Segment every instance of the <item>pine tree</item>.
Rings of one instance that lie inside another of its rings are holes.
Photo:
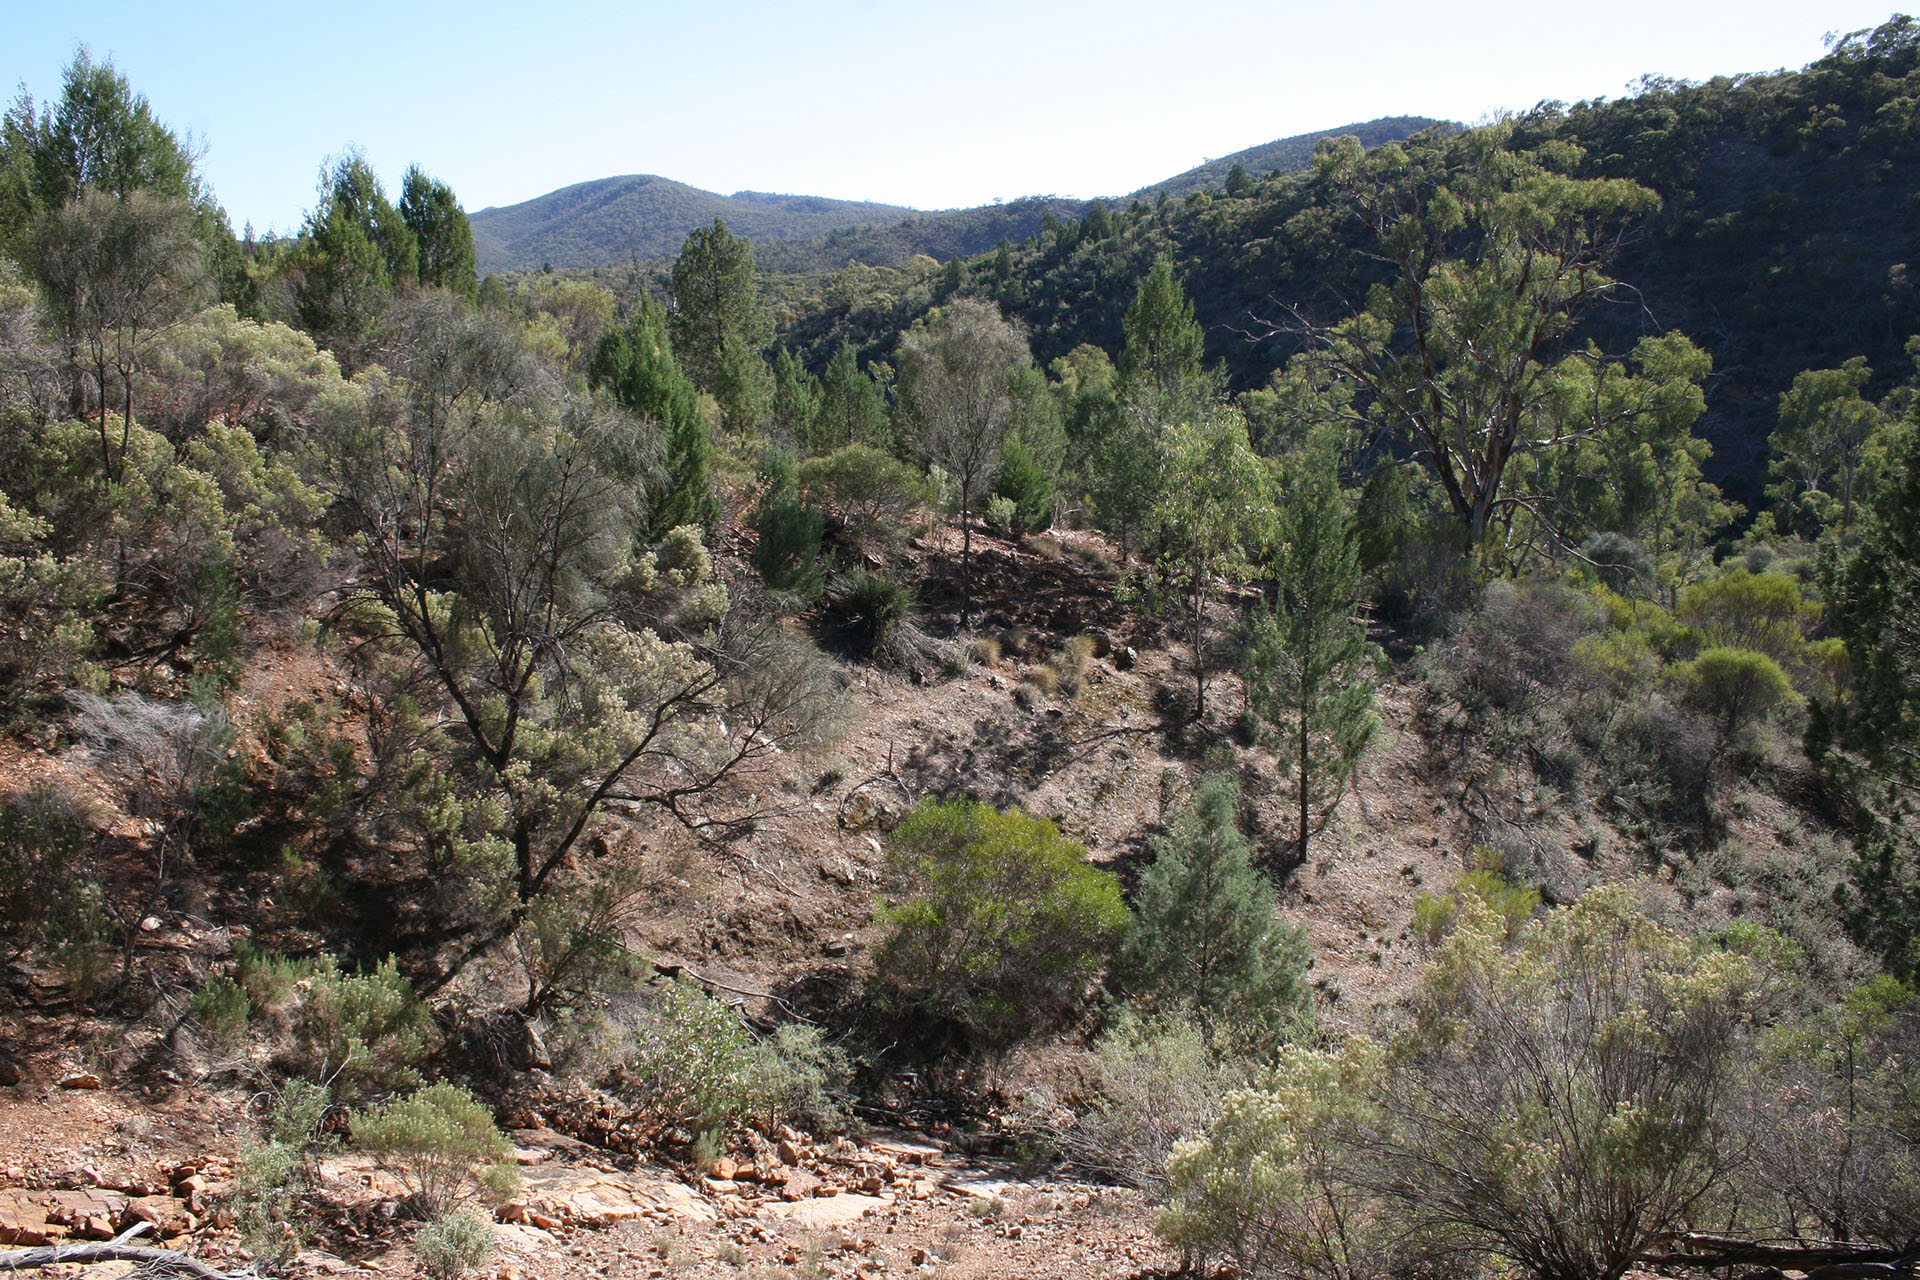
[[[418,243],[418,273],[422,283],[442,287],[471,299],[478,288],[475,251],[470,223],[450,186],[429,176],[416,165],[409,167],[403,179],[399,215]]]
[[[1305,862],[1310,836],[1329,816],[1378,724],[1372,675],[1378,662],[1377,649],[1367,641],[1364,624],[1356,620],[1362,571],[1350,513],[1337,479],[1337,451],[1322,439],[1300,458],[1279,510],[1278,551],[1272,566],[1279,600],[1254,618],[1246,658],[1247,693],[1294,791],[1298,833],[1288,869]]]
[[[812,439],[822,400],[821,383],[788,348],[782,346],[777,353],[773,367],[773,382],[770,403],[771,424],[775,439],[785,448],[798,448]]]
[[[1119,367],[1123,388],[1130,397],[1178,397],[1190,394],[1190,389],[1204,379],[1201,361],[1205,336],[1194,318],[1194,307],[1173,275],[1171,262],[1165,256],[1156,260],[1123,320],[1126,342]]]
[[[885,407],[873,379],[861,369],[853,347],[843,341],[830,359],[822,382],[820,404],[809,446],[814,453],[825,454],[850,444],[862,444],[891,450],[893,442],[887,429]]]
[[[1275,920],[1275,891],[1252,864],[1251,849],[1235,822],[1240,792],[1231,773],[1203,776],[1192,802],[1177,816],[1171,838],[1155,843],[1155,860],[1143,876],[1121,966],[1135,992],[1154,1000],[1189,1001],[1215,1028],[1249,1044],[1267,1041],[1306,1006],[1307,949],[1303,931]]]
[[[652,514],[651,531],[656,537],[684,523],[710,529],[719,512],[711,477],[712,442],[710,428],[700,411],[697,394],[675,359],[659,306],[645,298],[627,329],[606,335],[589,367],[592,384],[606,387],[618,402],[658,424],[666,441],[665,489]]]
[[[667,321],[674,355],[695,387],[716,397],[728,427],[743,432],[754,424],[766,399],[767,372],[760,353],[773,332],[757,294],[751,242],[730,232],[723,220],[717,218],[712,225],[690,231],[670,274],[672,309]]]

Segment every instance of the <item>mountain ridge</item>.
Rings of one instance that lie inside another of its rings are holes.
[[[689,231],[722,217],[733,231],[754,241],[764,264],[787,270],[836,269],[852,259],[875,265],[895,265],[919,253],[944,261],[989,250],[1003,239],[1020,240],[1036,232],[1047,217],[1076,219],[1097,201],[1034,195],[998,204],[935,210],[814,195],[773,193],[744,189],[726,196],[655,174],[623,174],[576,183],[514,205],[492,206],[470,214],[480,270],[590,269],[676,255]],[[1222,185],[1235,162],[1261,174],[1305,168],[1320,140],[1351,134],[1372,147],[1442,122],[1405,115],[1355,123],[1274,140],[1198,166],[1136,191],[1131,198],[1180,195]]]

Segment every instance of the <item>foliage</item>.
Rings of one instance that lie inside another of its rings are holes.
[[[471,226],[452,189],[446,183],[432,178],[415,164],[404,173],[398,212],[402,223],[413,236],[417,245],[419,282],[471,298],[477,289],[474,246]]]
[[[1249,701],[1277,751],[1294,793],[1297,838],[1288,865],[1296,868],[1307,860],[1310,835],[1329,818],[1378,725],[1372,673],[1382,660],[1356,616],[1361,586],[1361,566],[1350,515],[1335,472],[1336,455],[1323,449],[1307,454],[1304,465],[1297,465],[1279,505],[1273,573],[1276,590],[1274,605],[1255,614],[1245,660]]]
[[[1769,472],[1776,481],[1766,489],[1783,521],[1806,537],[1813,537],[1830,526],[1846,534],[1851,528],[1856,500],[1865,493],[1862,471],[1869,458],[1869,445],[1884,423],[1880,410],[1860,394],[1872,374],[1864,357],[1855,356],[1836,369],[1801,371],[1780,398],[1778,425],[1769,439]]]
[[[669,285],[673,304],[666,321],[673,352],[695,387],[716,396],[727,428],[741,434],[757,425],[766,394],[767,371],[758,351],[771,339],[771,330],[756,294],[752,243],[731,233],[723,219],[716,218],[711,226],[692,229],[673,266]]]
[[[1031,363],[1025,335],[990,305],[964,298],[937,310],[901,338],[900,352],[902,408],[912,426],[920,457],[945,468],[956,481],[963,540],[961,624],[965,626],[971,607],[971,515],[997,469],[1001,448],[1017,405],[1016,375]]]
[[[821,381],[819,406],[806,442],[811,452],[825,455],[860,445],[877,450],[890,448],[894,444],[880,389],[871,375],[861,369],[852,345],[842,342],[829,361]]]
[[[1384,1064],[1378,1047],[1352,1039],[1335,1051],[1286,1046],[1272,1069],[1256,1087],[1230,1092],[1205,1137],[1176,1145],[1168,1165],[1169,1202],[1155,1226],[1165,1241],[1203,1260],[1227,1256],[1245,1275],[1306,1280],[1360,1280],[1388,1272],[1396,1250],[1395,1216],[1354,1158],[1367,1132],[1379,1122],[1376,1094]]]
[[[893,831],[890,870],[901,896],[879,914],[887,932],[875,955],[875,981],[897,1007],[937,1020],[987,1046],[1004,1045],[1025,1032],[1049,1026],[1084,999],[1087,984],[1117,941],[1128,916],[1113,875],[1086,865],[1084,848],[1061,835],[1052,823],[1014,808],[1001,813],[980,802],[924,801]]]
[[[1150,591],[1174,614],[1188,643],[1194,687],[1196,720],[1205,718],[1208,680],[1214,668],[1212,607],[1221,588],[1250,578],[1272,535],[1270,474],[1249,446],[1244,423],[1237,414],[1219,410],[1198,421],[1174,425],[1163,434],[1162,472],[1148,517],[1158,545],[1148,581]]]
[[[1507,924],[1473,897],[1461,898],[1458,926],[1420,979],[1406,1027],[1388,1046],[1355,1040],[1337,1053],[1289,1047],[1262,1086],[1231,1095],[1207,1138],[1178,1148],[1170,1167],[1174,1199],[1160,1226],[1167,1239],[1197,1252],[1230,1255],[1253,1275],[1353,1277],[1441,1265],[1463,1253],[1497,1256],[1545,1280],[1617,1279],[1645,1252],[1713,1219],[1740,1163],[1740,1080],[1747,1022],[1762,991],[1760,969],[1744,954],[1700,945],[1651,921],[1620,886],[1597,889],[1531,925],[1510,945]]]
[[[1857,800],[1856,893],[1851,903],[1855,935],[1898,973],[1910,977],[1920,966],[1920,841],[1915,838],[1911,814],[1920,789],[1920,518],[1920,434],[1913,429],[1910,412],[1883,478],[1873,489],[1858,548],[1829,562],[1825,571],[1828,623],[1845,644],[1851,679],[1843,695],[1818,703],[1808,729],[1809,753],[1833,776],[1849,784]]]
[[[83,993],[90,993],[106,969],[113,930],[100,885],[88,875],[83,856],[90,839],[86,824],[72,800],[44,783],[9,796],[0,805],[0,948],[14,960],[30,949],[37,950]]]
[[[809,603],[824,590],[827,568],[821,553],[826,517],[801,491],[793,457],[783,452],[771,452],[762,465],[761,487],[751,518],[757,539],[751,557],[763,583],[771,589],[791,593],[803,603]]]
[[[0,709],[11,713],[53,690],[85,677],[84,657],[93,640],[92,616],[103,589],[98,572],[83,558],[57,556],[45,548],[53,529],[47,521],[20,512],[0,493]]]
[[[1274,891],[1252,865],[1251,850],[1236,825],[1240,790],[1229,773],[1203,777],[1191,804],[1175,815],[1172,837],[1155,843],[1155,860],[1142,877],[1119,966],[1131,988],[1160,1007],[1184,1008],[1187,1016],[1213,1033],[1221,1041],[1259,1051],[1283,1037],[1306,1015],[1309,1003],[1306,987],[1307,949],[1303,930],[1276,921]]]
[[[664,988],[635,1032],[634,1052],[627,1064],[627,1078],[650,1108],[676,1123],[690,1123],[703,1131],[723,1130],[730,1123],[751,1118],[763,1121],[769,1128],[782,1122],[833,1121],[840,1112],[830,1093],[842,1085],[848,1072],[845,1055],[824,1040],[818,1027],[785,1023],[766,1038],[755,1038],[735,1012],[690,982],[680,981]]]
[[[710,528],[719,511],[711,480],[712,434],[699,408],[693,382],[684,375],[668,340],[665,316],[651,299],[644,299],[626,329],[607,334],[593,357],[590,373],[594,385],[606,387],[616,401],[652,423],[663,439],[665,478],[651,518],[651,527],[658,532],[686,524]]]
[[[881,653],[915,609],[915,596],[910,586],[884,573],[857,567],[835,578],[827,593],[827,621],[860,653],[871,656]]]
[[[287,1029],[277,1048],[278,1065],[290,1073],[328,1088],[335,1097],[346,1098],[368,1090],[406,1086],[419,1080],[418,1070],[433,1046],[435,1037],[430,1013],[390,957],[363,975],[345,972],[331,955],[308,960],[279,958],[242,945],[233,979],[247,994],[255,1018],[270,1019]]]
[[[809,498],[818,505],[837,533],[855,541],[874,539],[885,541],[899,534],[916,511],[931,504],[935,497],[925,475],[869,444],[849,444],[823,456],[808,459],[799,466],[799,482]]]
[[[497,1127],[489,1109],[461,1087],[443,1083],[428,1086],[404,1098],[355,1113],[350,1124],[355,1145],[375,1157],[406,1186],[422,1216],[434,1216],[482,1191],[502,1198],[518,1186],[518,1171],[512,1160],[511,1145]]]
[[[991,492],[992,498],[1003,499],[1007,505],[1004,520],[996,521],[989,515],[988,523],[1010,536],[1018,538],[1033,532],[1042,532],[1052,526],[1055,500],[1053,479],[1028,447],[1018,431],[1009,433],[1002,445]]]
[[[1059,1139],[1060,1148],[1071,1164],[1094,1175],[1164,1195],[1167,1187],[1167,1160],[1177,1143],[1205,1129],[1213,1121],[1228,1090],[1240,1081],[1242,1069],[1239,1063],[1223,1059],[1200,1026],[1177,1015],[1148,1019],[1124,1009],[1095,1044],[1088,1071],[1092,1097]]]
[[[1680,689],[1682,698],[1714,718],[1719,724],[1722,743],[1731,740],[1735,734],[1752,727],[1776,707],[1796,701],[1789,679],[1776,662],[1764,653],[1718,645],[1701,651],[1695,658],[1674,665],[1669,673]]]
[[[487,1262],[494,1249],[494,1238],[491,1226],[485,1218],[471,1210],[455,1210],[435,1217],[416,1233],[412,1242],[413,1249],[420,1256],[423,1273],[431,1280],[455,1280]]]

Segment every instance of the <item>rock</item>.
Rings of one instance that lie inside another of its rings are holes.
[[[740,1167],[737,1162],[730,1158],[722,1156],[714,1161],[710,1170],[710,1178],[730,1182],[736,1179]]]
[[[18,1084],[22,1077],[22,1070],[16,1062],[8,1059],[0,1058],[0,1086],[10,1086]]]
[[[1124,671],[1132,670],[1138,663],[1138,655],[1135,649],[1129,645],[1122,648],[1115,650],[1112,656],[1112,664],[1117,670]]]
[[[57,1082],[59,1088],[79,1090],[100,1090],[103,1086],[103,1082],[97,1074],[87,1071],[74,1071],[62,1076]]]
[[[801,1157],[798,1146],[792,1141],[783,1137],[775,1147],[775,1153],[784,1164],[791,1166],[796,1166],[800,1163]]]
[[[558,1219],[536,1212],[529,1212],[526,1216],[527,1224],[550,1232],[559,1230],[562,1225]]]
[[[817,1198],[793,1202],[767,1202],[761,1206],[761,1214],[788,1220],[802,1230],[823,1230],[852,1223],[870,1213],[891,1206],[892,1198],[843,1193],[827,1198]]]
[[[206,1192],[209,1186],[207,1179],[199,1174],[194,1173],[180,1179],[174,1184],[173,1192],[176,1197],[190,1201]]]
[[[1095,629],[1086,633],[1093,643],[1093,656],[1097,658],[1107,658],[1113,653],[1114,645],[1109,633],[1101,629]]]
[[[527,1224],[529,1216],[529,1209],[525,1203],[517,1200],[501,1205],[496,1212],[496,1220],[502,1223],[517,1224]]]
[[[92,1214],[83,1218],[76,1229],[75,1234],[85,1239],[98,1240],[110,1240],[116,1234],[111,1220],[102,1214]]]

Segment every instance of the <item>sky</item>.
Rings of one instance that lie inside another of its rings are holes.
[[[520,202],[573,183],[625,173],[654,173],[724,194],[746,189],[949,209],[1039,193],[1085,198],[1126,193],[1207,161],[1273,139],[1383,116],[1420,115],[1472,122],[1544,101],[1623,96],[1644,73],[1692,80],[1804,65],[1824,54],[1823,36],[1884,23],[1890,0],[1611,0],[1603,6],[1548,0],[1382,0],[1342,4],[1314,0],[732,0],[728,3],[386,0],[298,5],[218,0],[0,0],[1,70],[40,100],[58,94],[61,73],[80,44],[113,63],[166,123],[204,147],[201,169],[236,226],[293,231],[312,204],[324,160],[359,147],[394,192],[411,162],[449,183],[469,211]]]

